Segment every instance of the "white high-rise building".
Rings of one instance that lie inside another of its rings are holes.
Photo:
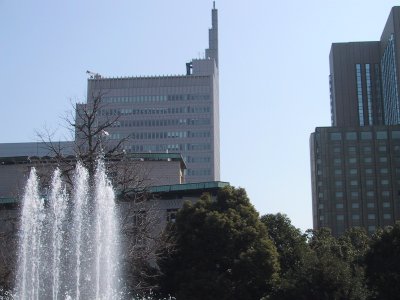
[[[174,152],[181,153],[187,165],[186,182],[199,182],[220,180],[219,92],[218,67],[218,18],[215,2],[212,11],[212,27],[209,31],[209,48],[205,50],[205,59],[194,59],[186,65],[186,74],[179,76],[159,76],[115,78],[105,78],[97,74],[88,79],[88,103],[78,105],[78,110],[91,103],[101,94],[101,100],[100,121],[118,117],[117,121],[108,131],[108,138],[116,141],[129,136],[129,141],[123,145],[127,152]]]

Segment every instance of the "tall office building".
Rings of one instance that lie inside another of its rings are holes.
[[[383,125],[394,125],[400,123],[400,102],[399,93],[400,83],[398,79],[400,68],[400,7],[393,7],[391,11],[379,41],[363,42],[337,43],[332,44],[330,55],[330,78],[331,112],[332,126],[345,127],[352,126]]]
[[[212,26],[209,30],[209,48],[205,50],[205,57],[201,59],[194,59],[186,65],[186,74],[179,76],[160,76],[116,78],[105,78],[95,73],[88,81],[88,103],[78,105],[77,110],[81,109],[85,105],[90,105],[100,94],[102,107],[100,112],[99,121],[101,122],[119,115],[118,121],[109,130],[109,139],[119,140],[129,136],[129,142],[123,145],[128,152],[177,152],[181,153],[187,164],[186,182],[201,182],[219,180],[220,174],[219,100],[218,59],[218,17],[215,2],[212,11]]]
[[[379,41],[340,43],[332,44],[329,60],[330,64],[330,72],[329,81],[330,85],[331,119],[332,127],[317,127],[310,140],[313,211],[314,228],[330,227],[334,235],[338,235],[351,226],[362,226],[372,233],[376,228],[392,224],[400,218],[400,104],[398,75],[400,71],[400,7],[393,7]]]

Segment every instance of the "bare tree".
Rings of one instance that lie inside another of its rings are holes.
[[[74,109],[75,114],[71,114],[64,119],[70,131],[74,137],[73,149],[65,149],[63,144],[53,140],[53,136],[47,131],[38,134],[40,141],[44,143],[55,163],[60,169],[71,188],[73,184],[73,174],[77,160],[81,162],[87,169],[91,178],[93,179],[97,161],[100,156],[104,158],[109,176],[117,192],[119,205],[121,230],[123,237],[123,268],[128,278],[127,288],[136,293],[146,292],[156,287],[154,277],[157,276],[156,267],[157,256],[162,248],[172,249],[173,243],[163,233],[164,228],[159,226],[162,215],[155,205],[152,196],[149,192],[149,185],[152,179],[148,177],[148,172],[141,161],[127,153],[124,149],[125,144],[130,141],[131,136],[127,135],[116,140],[111,139],[108,130],[117,124],[121,116],[120,114],[106,114],[108,104],[103,102],[104,93],[100,93],[91,96],[87,104],[77,104]],[[45,168],[39,173],[46,173]],[[46,178],[46,174],[42,174],[42,178]]]

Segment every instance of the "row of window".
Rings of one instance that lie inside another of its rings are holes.
[[[375,207],[375,203],[373,202],[368,202],[367,204],[367,208],[372,209],[376,208]],[[357,203],[352,203],[351,206],[352,209],[358,209],[360,208],[360,204],[356,202]],[[344,207],[344,203],[336,203],[335,207],[337,208],[335,209],[343,209]],[[383,202],[382,205],[383,208],[390,208],[390,202]],[[322,203],[319,204],[319,209],[323,209],[324,208],[324,204]]]
[[[360,207],[360,203],[356,202],[355,202],[351,204],[351,208],[354,209],[359,209]],[[368,202],[367,204],[367,208],[372,209],[376,208],[375,207],[375,203],[371,202]],[[344,208],[344,204],[342,203],[336,203],[335,207],[337,208],[335,209],[342,209]],[[383,208],[389,208],[391,207],[390,202],[383,202],[382,205]],[[324,204],[322,203],[321,202],[318,206],[319,209],[324,209]]]
[[[348,174],[351,175],[356,175],[358,174],[358,170],[354,168],[352,168],[348,170]],[[379,169],[379,171],[380,174],[388,174],[388,168],[383,168]],[[370,175],[374,174],[373,173],[373,169],[369,168],[365,169],[365,174]],[[343,173],[344,172],[340,169],[335,169],[334,172],[335,175],[342,175]],[[400,172],[400,168],[396,168],[396,173],[400,174],[398,171]],[[322,171],[318,170],[318,175],[322,175]]]
[[[181,138],[209,138],[211,135],[210,131],[198,131],[194,132],[190,131],[170,131],[166,132],[138,132],[134,133],[131,135],[132,139],[141,139],[139,140],[148,139],[160,139]]]
[[[356,157],[352,157],[348,158],[348,164],[353,164],[357,163],[357,158]],[[386,163],[388,161],[388,157],[385,156],[377,158],[379,159],[377,160],[382,163]],[[341,164],[342,160],[341,158],[334,158],[332,163],[336,165]],[[364,163],[372,163],[373,160],[372,157],[364,157],[363,159]]]
[[[203,157],[199,157],[187,156],[185,160],[189,163],[210,163],[211,161],[211,157],[209,156]]]
[[[336,220],[339,221],[344,221],[344,216],[343,214],[339,214],[337,215],[336,216]],[[383,219],[386,220],[390,220],[391,218],[391,214],[387,213],[383,214]],[[376,215],[374,214],[368,214],[367,216],[368,220],[374,220],[376,219]],[[352,220],[360,220],[360,215],[358,214],[353,214],[352,216]]]
[[[146,95],[132,96],[110,97],[102,97],[100,102],[107,103],[135,103],[152,102],[175,101],[198,101],[196,100],[205,101],[210,100],[210,95],[206,94],[183,94],[179,95]]]
[[[358,191],[351,191],[350,196],[353,198],[358,198],[359,195]],[[367,191],[366,194],[367,197],[370,198],[374,197],[375,196],[375,192],[373,191]],[[338,198],[342,198],[343,196],[343,192],[339,191],[340,192],[335,192],[335,197]],[[390,195],[390,191],[382,191],[381,194],[384,197],[389,197]]]
[[[372,179],[366,179],[365,182],[367,186],[373,186],[374,184],[374,180]],[[381,179],[380,181],[381,185],[389,185],[389,180],[387,179]],[[335,187],[339,187],[343,186],[343,181],[339,180],[335,181]],[[350,180],[350,186],[358,186],[358,180]]]
[[[357,151],[357,147],[355,146],[350,146],[346,147],[347,151],[351,154],[356,152]],[[363,153],[371,153],[372,151],[372,147],[368,146],[363,146],[362,149]],[[380,152],[386,152],[388,149],[386,145],[379,145],[377,149]],[[335,147],[332,149],[333,153],[341,153],[341,147]],[[394,150],[398,151],[400,150],[400,146],[396,146],[395,145]]]
[[[358,132],[345,132],[344,134],[345,140],[349,140],[349,141],[358,139],[358,133],[359,135],[359,139],[364,140],[372,140],[373,136],[373,132],[365,131],[357,133]],[[375,132],[375,139],[380,140],[386,140],[388,137],[388,132],[386,131],[379,131]],[[342,133],[340,132],[331,132],[329,135],[330,140],[334,141],[338,141],[342,140]],[[395,131],[391,131],[391,135],[392,139],[400,139],[400,131],[396,130]]]
[[[177,119],[145,120],[120,120],[113,122],[112,127],[154,127],[177,126],[183,126],[189,125],[193,126],[202,125],[210,125],[211,123],[210,118],[196,118],[194,119],[190,118],[188,119]]]
[[[344,194],[343,193],[342,191],[339,191],[335,192],[335,197],[338,198],[342,198]],[[352,191],[350,194],[351,197],[357,198],[359,196],[359,192],[357,191]],[[367,191],[366,194],[367,197],[374,197],[375,195],[374,191]],[[390,192],[388,191],[383,191],[381,192],[382,196],[386,197],[390,195]]]
[[[125,150],[129,152],[152,152],[181,151],[210,151],[212,146],[208,143],[199,143],[197,144],[169,144],[147,145],[133,145],[125,146]]]
[[[100,109],[100,115],[102,116],[137,115],[161,115],[172,114],[195,113],[210,113],[211,109],[210,106],[198,107],[194,107],[186,106],[184,107],[180,107],[158,108],[147,108],[139,109],[129,108],[107,109]]]
[[[344,221],[345,219],[345,215],[341,214],[337,214],[339,215],[336,215],[336,220],[339,221]],[[371,213],[367,215],[367,219],[372,221],[375,220],[376,220],[376,215]],[[386,220],[391,220],[392,216],[390,213],[386,213],[384,214],[383,215],[383,219]],[[351,218],[353,219],[351,220],[360,220],[360,215],[358,214],[352,214]],[[325,219],[323,214],[319,216],[320,221],[322,221]]]
[[[195,170],[191,169],[188,169],[187,174],[187,175],[192,176],[210,176],[211,174],[211,170],[209,169],[199,169]]]

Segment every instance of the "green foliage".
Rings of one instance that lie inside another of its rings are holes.
[[[281,267],[280,282],[268,299],[277,299],[281,300],[292,299],[365,299],[369,295],[364,283],[364,270],[362,264],[363,255],[367,251],[369,238],[361,229],[352,229],[339,239],[333,237],[328,229],[323,229],[316,231],[310,230],[304,235],[290,223],[290,220],[284,215],[265,215],[262,220],[267,227],[270,235],[278,250]]]
[[[229,299],[259,299],[270,291],[273,283],[277,279],[278,263],[276,249],[268,237],[265,226],[260,222],[258,214],[250,203],[244,190],[227,187],[219,193],[216,201],[212,201],[208,195],[204,196],[195,204],[186,203],[177,216],[176,223],[171,228],[171,233],[175,236],[177,248],[175,252],[169,257],[158,262],[162,273],[161,288],[164,295],[173,294],[178,300],[185,299],[214,299],[218,300]]]
[[[269,214],[261,217],[261,221],[266,225],[269,236],[275,245],[279,254],[280,272],[280,279],[270,297],[274,299],[308,299],[300,297],[307,291],[307,284],[304,282],[308,275],[308,269],[310,265],[314,260],[314,254],[308,246],[306,237],[302,235],[301,231],[293,226],[289,218],[285,215],[278,213],[277,215]]]
[[[375,299],[399,299],[400,291],[400,224],[398,223],[393,227],[389,227],[382,231],[379,235],[375,236],[370,249],[366,256],[366,267],[367,265],[366,274],[368,284],[375,294]]]
[[[261,221],[266,225],[267,229],[268,235],[276,247],[279,254],[279,263],[280,261],[281,275],[299,268],[303,267],[305,257],[310,253],[307,243],[306,236],[302,235],[300,230],[296,228],[292,225],[290,220],[286,215],[278,213],[277,215],[269,214],[261,217]]]
[[[315,252],[316,260],[312,266],[313,282],[316,287],[315,291],[318,296],[316,299],[367,299],[368,293],[364,281],[364,271],[363,267],[359,262],[362,255],[366,250],[368,238],[363,230],[355,229],[346,232],[344,236],[338,239],[334,238],[328,229],[323,228],[318,231],[314,231],[309,243],[311,249]]]

